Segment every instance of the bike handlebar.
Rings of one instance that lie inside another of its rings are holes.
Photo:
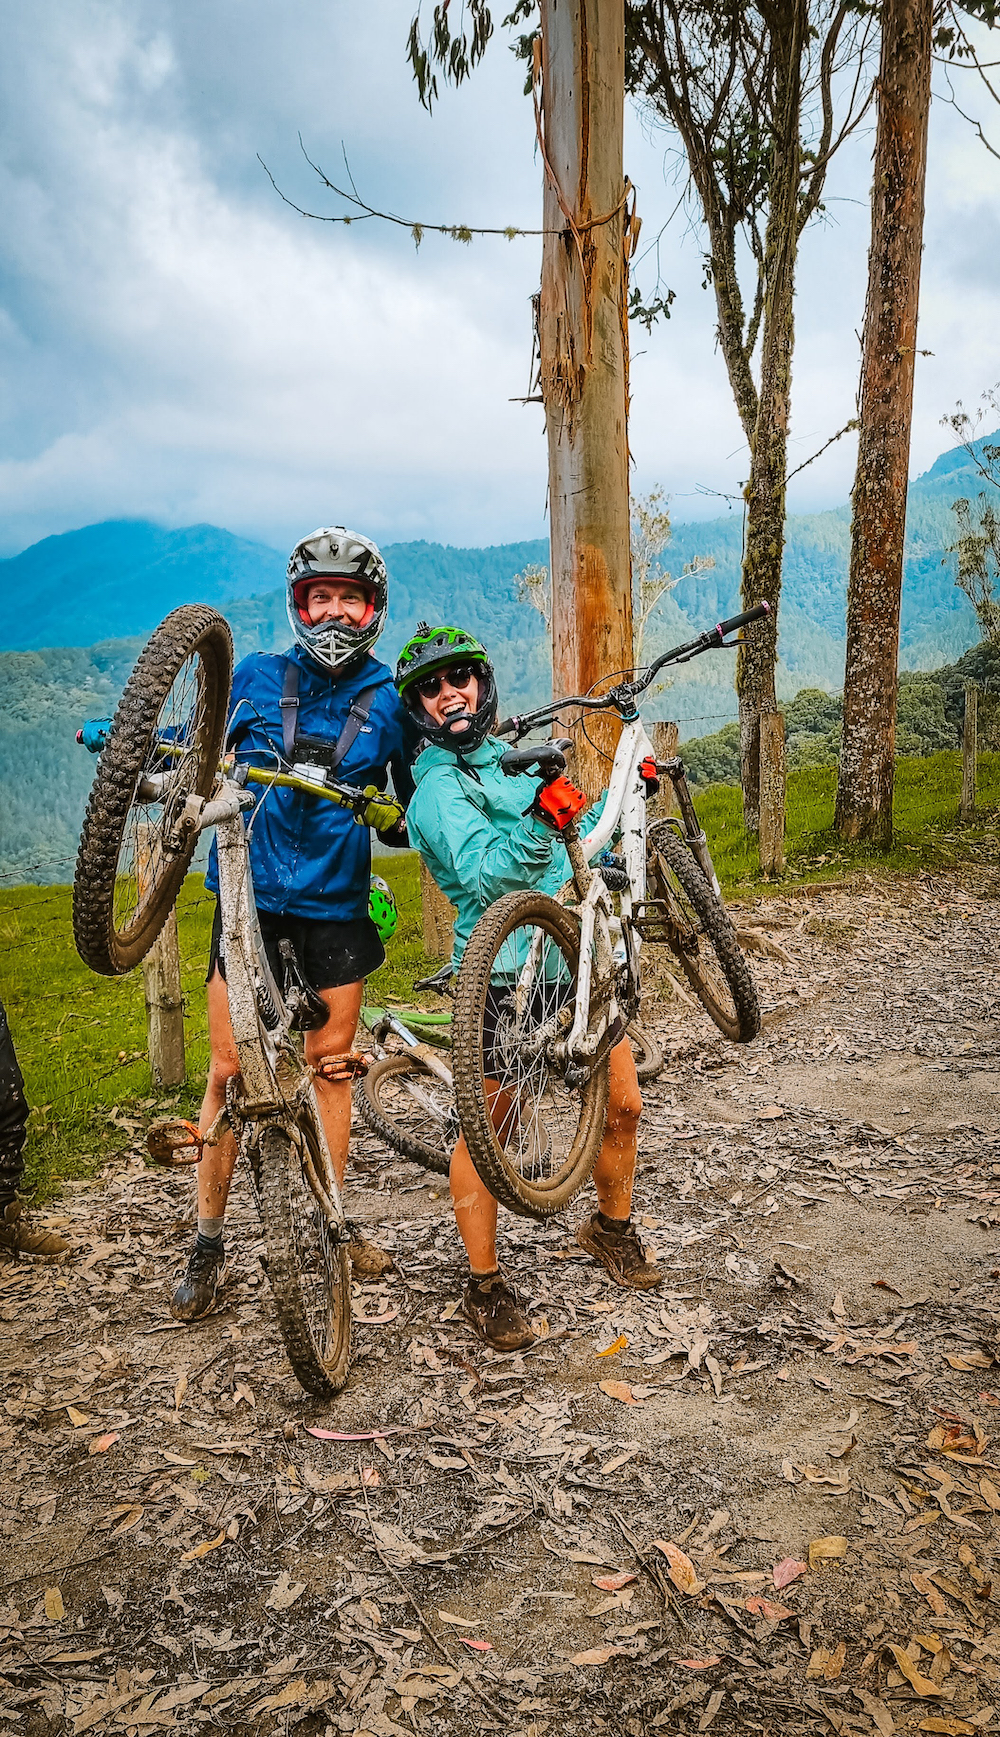
[[[579,707],[590,711],[615,709],[628,718],[635,715],[635,700],[646,691],[662,668],[671,663],[686,662],[706,651],[723,647],[728,634],[770,615],[772,606],[763,602],[752,609],[719,623],[693,640],[673,648],[660,656],[639,679],[621,682],[600,698],[592,695],[571,696],[529,713],[509,717],[496,724],[493,733],[498,736],[513,736],[516,740],[536,727],[554,720],[559,713],[571,707]]]

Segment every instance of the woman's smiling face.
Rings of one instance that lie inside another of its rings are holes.
[[[477,709],[479,702],[479,682],[475,670],[466,665],[435,672],[434,676],[427,679],[426,686],[438,682],[437,691],[430,695],[420,692],[423,683],[417,683],[422,705],[432,723],[439,726],[446,725],[450,719],[459,719],[464,714],[471,716]],[[454,733],[457,740],[469,726],[469,722],[455,723]]]

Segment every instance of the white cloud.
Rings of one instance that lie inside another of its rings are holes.
[[[8,390],[0,427],[0,537],[6,549],[97,518],[136,514],[176,523],[204,518],[283,546],[305,526],[340,515],[387,539],[422,536],[475,544],[544,533],[545,452],[540,408],[508,402],[526,391],[530,349],[529,296],[537,281],[539,241],[478,241],[469,249],[429,236],[417,255],[407,234],[372,223],[347,229],[308,224],[279,203],[254,160],[258,148],[294,197],[333,209],[297,153],[296,129],[324,165],[337,165],[343,138],[364,191],[410,216],[536,224],[541,184],[521,72],[498,39],[469,87],[445,94],[431,119],[419,108],[402,52],[412,0],[359,9],[310,0],[282,10],[263,0],[228,8],[181,0],[37,0],[29,12],[7,0],[7,53],[0,67],[3,300],[0,339]],[[946,444],[939,416],[1000,376],[1000,328],[995,277],[998,169],[948,109],[933,114],[921,338],[913,456],[918,471]],[[665,484],[678,518],[714,515],[720,503],[698,487],[734,492],[746,471],[745,447],[714,338],[714,305],[703,288],[698,236],[677,223],[662,239],[663,278],[679,292],[671,321],[634,333],[632,446],[636,487]],[[806,233],[800,264],[792,443],[801,462],[853,413],[866,269],[870,136],[834,166],[828,224]],[[651,240],[678,197],[663,175],[663,138],[629,118],[626,157]],[[846,439],[793,484],[792,505],[811,508],[845,501],[853,475],[853,445]]]

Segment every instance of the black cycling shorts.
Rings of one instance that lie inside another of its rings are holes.
[[[483,1010],[483,1068],[485,1077],[503,1080],[508,1077],[511,1063],[506,1050],[513,1027],[511,1002],[513,997],[514,985],[508,990],[497,984],[491,984],[485,993]],[[552,989],[544,995],[537,990],[528,1011],[529,1019],[534,1022],[551,1013],[553,1006]],[[575,985],[568,983],[557,992],[555,1005],[560,1007],[575,994]]]
[[[347,921],[319,920],[259,911],[258,915],[267,958],[279,990],[283,984],[283,965],[277,947],[283,938],[292,942],[302,975],[316,991],[332,989],[362,981],[385,961],[385,952],[374,923],[368,915]],[[217,964],[224,980],[226,975],[220,909],[216,903],[206,981],[211,979]]]

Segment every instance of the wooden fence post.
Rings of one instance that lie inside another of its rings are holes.
[[[431,957],[449,959],[452,951],[455,910],[438,887],[422,859],[420,865],[420,877],[422,908],[423,940],[425,952]]]
[[[183,1083],[185,1076],[185,1049],[178,935],[176,912],[172,909],[154,945],[142,963],[147,1023],[149,1061],[154,1084],[159,1088],[170,1087]],[[141,824],[137,829],[135,870],[139,882],[150,871],[149,828]]]
[[[760,821],[759,844],[761,873],[769,877],[782,875],[785,866],[784,837],[785,805],[785,740],[783,715],[779,712],[762,714],[760,722]]]
[[[962,747],[962,785],[960,817],[963,821],[969,821],[975,817],[977,794],[977,726],[978,690],[969,683],[965,689],[965,702]]]
[[[665,761],[677,757],[679,725],[672,721],[660,721],[652,724],[650,733],[656,760]],[[664,777],[661,781],[659,792],[647,807],[647,817],[649,821],[666,817],[677,812],[677,808],[673,786],[668,778]]]

